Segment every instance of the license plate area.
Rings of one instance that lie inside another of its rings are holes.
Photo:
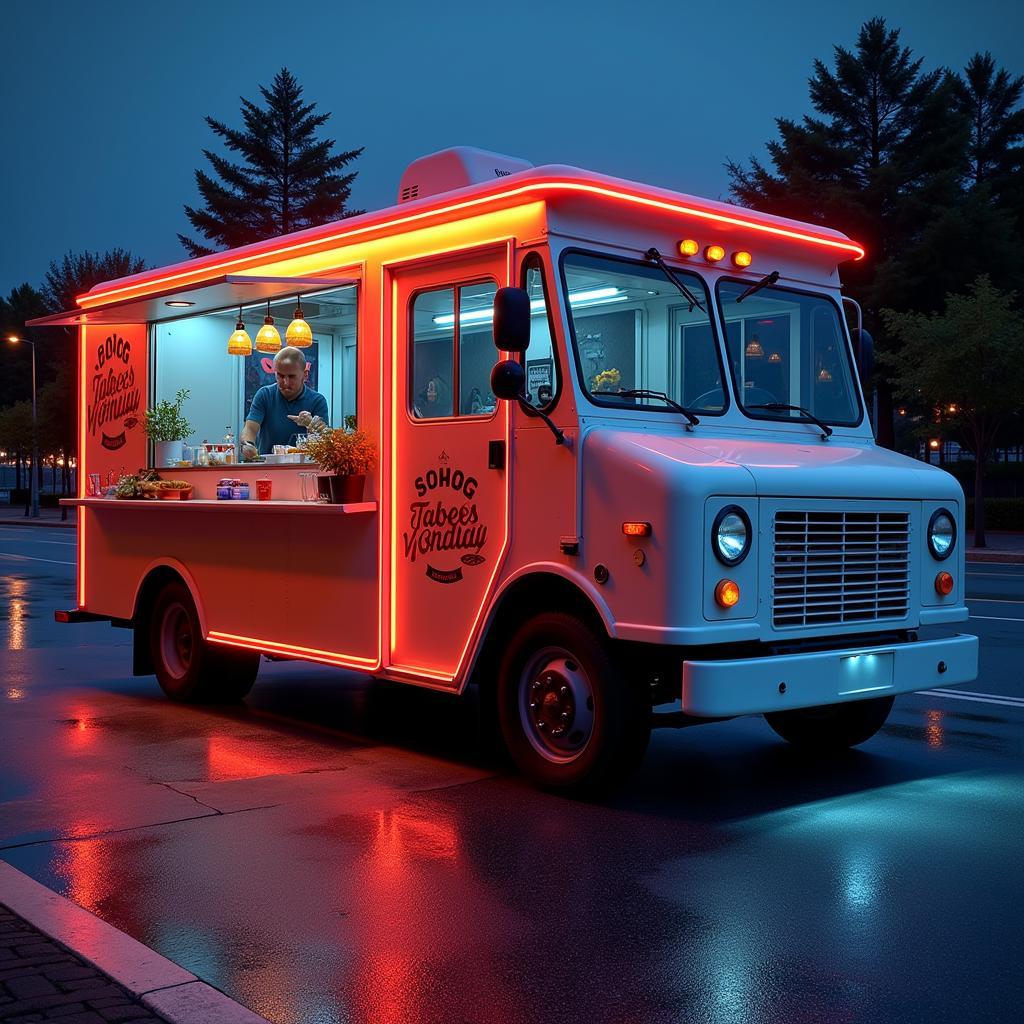
[[[894,652],[890,650],[841,656],[839,660],[839,667],[837,692],[839,696],[869,695],[876,691],[884,691],[892,689],[894,681]]]

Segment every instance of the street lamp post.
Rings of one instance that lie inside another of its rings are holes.
[[[33,436],[32,459],[30,478],[30,489],[31,517],[39,517],[38,475],[39,471],[37,404],[36,365],[35,343],[27,339],[10,334],[7,340],[12,343],[28,344],[31,348],[32,372],[32,418]]]

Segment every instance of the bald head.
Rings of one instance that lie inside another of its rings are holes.
[[[278,351],[274,358],[274,367],[277,385],[282,396],[288,401],[292,401],[302,394],[305,382],[306,362],[304,355],[298,348],[287,346]]]
[[[294,363],[300,370],[304,370],[306,363],[305,357],[302,351],[298,348],[290,346],[286,346],[279,350],[274,357],[274,361],[275,371],[281,363]]]

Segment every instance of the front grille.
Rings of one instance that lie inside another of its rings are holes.
[[[907,615],[909,591],[909,514],[899,512],[822,511],[776,511],[774,526],[772,597],[773,624],[777,629],[901,619]]]

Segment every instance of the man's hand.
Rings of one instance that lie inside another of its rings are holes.
[[[248,462],[257,460],[259,456],[259,452],[255,443],[251,441],[242,441],[241,452],[243,461]]]
[[[299,426],[303,428],[309,428],[313,418],[311,412],[304,410],[297,414],[289,414],[287,418],[291,420]]]

